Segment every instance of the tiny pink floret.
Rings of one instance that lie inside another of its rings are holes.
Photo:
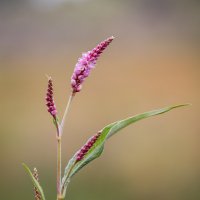
[[[74,94],[81,91],[83,82],[84,82],[85,78],[89,76],[91,69],[93,69],[100,55],[107,47],[112,41],[114,39],[113,35],[112,37],[110,37],[99,44],[92,50],[85,53],[83,53],[81,58],[79,58],[78,62],[75,67],[73,74],[71,78],[71,82],[72,92]]]

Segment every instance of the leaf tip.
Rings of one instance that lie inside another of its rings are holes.
[[[190,103],[186,103],[184,104],[179,104],[172,107],[173,108],[183,107],[188,106],[192,106],[192,104]]]

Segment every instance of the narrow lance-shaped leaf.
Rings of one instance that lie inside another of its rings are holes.
[[[37,188],[41,195],[42,199],[43,200],[45,200],[45,198],[43,190],[38,181],[36,180],[31,171],[27,165],[23,163],[24,164],[22,164],[26,171],[29,175],[30,176],[33,183],[36,188]]]
[[[94,136],[90,138],[82,148],[72,157],[67,166],[65,169],[64,175],[62,181],[62,188],[63,196],[65,196],[66,188],[67,184],[72,176],[75,174],[82,168],[87,164],[96,158],[100,156],[103,151],[104,147],[105,141],[120,130],[126,127],[131,124],[143,119],[153,116],[157,115],[162,114],[171,110],[179,107],[186,106],[189,104],[185,104],[183,105],[179,105],[163,108],[160,109],[147,112],[127,118],[127,119],[117,121],[113,123],[108,125],[105,127]]]

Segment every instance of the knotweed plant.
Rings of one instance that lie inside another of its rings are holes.
[[[52,78],[48,76],[48,83],[46,95],[45,99],[48,112],[49,112],[53,119],[54,124],[56,129],[57,149],[57,200],[64,200],[66,196],[66,192],[68,185],[75,174],[82,168],[101,155],[104,149],[105,142],[112,136],[121,130],[129,125],[146,118],[157,115],[162,114],[171,110],[180,107],[188,105],[186,104],[176,105],[154,110],[140,114],[121,120],[109,124],[100,130],[95,133],[88,140],[72,157],[65,168],[63,175],[62,174],[61,165],[62,161],[61,156],[61,145],[64,126],[69,109],[72,101],[78,94],[82,89],[83,84],[86,78],[90,75],[91,71],[95,67],[96,63],[100,56],[109,45],[113,41],[114,37],[109,37],[109,38],[100,43],[92,50],[82,54],[81,58],[79,58],[71,77],[71,91],[68,102],[65,109],[63,117],[60,122],[58,118],[58,114],[54,100],[53,85]],[[39,182],[38,172],[35,167],[32,171],[26,166],[28,165],[22,164],[30,176],[33,182],[34,186],[34,192],[35,200],[45,200],[45,196],[42,188]]]

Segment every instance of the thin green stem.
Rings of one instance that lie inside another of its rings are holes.
[[[59,136],[57,139],[57,195],[58,197],[61,196],[61,139]]]
[[[60,196],[59,197],[58,195],[57,200],[64,200],[64,197]]]
[[[65,187],[63,191],[62,190],[63,200],[66,196],[66,193],[68,186],[70,182],[70,180],[69,180],[65,183]]]
[[[65,178],[62,184],[61,192],[64,197],[65,197],[67,187],[70,181],[70,180],[69,176],[72,170],[76,163],[77,162],[74,162],[69,169],[66,175],[65,174]]]
[[[69,111],[69,108],[74,96],[73,92],[69,97],[69,98],[65,111],[61,122],[60,129],[60,137],[61,137],[63,132],[64,126],[64,124],[66,120],[67,115]]]
[[[61,172],[62,160],[61,147],[62,139],[62,135],[64,127],[64,124],[66,120],[67,114],[68,114],[70,105],[74,96],[74,94],[71,94],[68,101],[63,117],[60,125],[56,123],[57,127],[56,125],[57,131],[57,200],[64,200],[64,197],[62,195],[62,187],[61,178],[62,174]]]

